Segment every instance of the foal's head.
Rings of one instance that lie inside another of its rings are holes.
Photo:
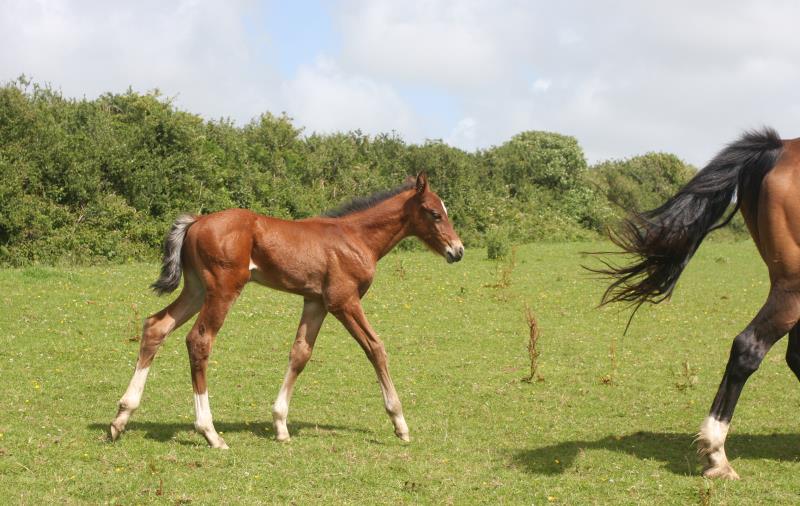
[[[446,208],[441,198],[429,189],[427,178],[424,172],[418,175],[414,184],[415,194],[407,203],[410,223],[411,234],[420,238],[429,248],[445,257],[448,263],[458,262],[463,257],[464,249],[462,242],[450,223]]]

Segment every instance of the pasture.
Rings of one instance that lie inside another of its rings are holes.
[[[209,392],[216,426],[232,449],[213,451],[193,429],[192,391],[184,338],[188,325],[169,337],[156,358],[140,407],[118,443],[106,442],[107,427],[134,368],[142,318],[167,304],[146,289],[159,273],[155,264],[1,270],[0,280],[0,503],[218,504],[307,503],[722,504],[797,503],[800,448],[800,386],[784,363],[785,339],[774,348],[744,390],[726,447],[741,482],[708,481],[700,476],[692,440],[709,407],[726,362],[732,338],[748,323],[768,292],[766,270],[749,242],[705,244],[688,268],[671,303],[641,309],[625,337],[621,336],[629,313],[618,308],[594,308],[605,285],[578,268],[592,261],[579,252],[610,249],[608,244],[538,244],[518,247],[514,261],[488,261],[484,250],[468,250],[462,263],[450,265],[427,251],[390,254],[379,264],[377,277],[364,303],[368,318],[386,343],[391,369],[413,440],[407,445],[394,436],[372,368],[355,342],[332,316],[324,323],[312,360],[298,381],[289,414],[290,443],[274,441],[270,410],[283,376],[303,302],[297,298],[250,284],[233,308],[216,342],[209,369]],[[539,382],[521,381],[529,372],[525,303],[536,313],[540,327]]]

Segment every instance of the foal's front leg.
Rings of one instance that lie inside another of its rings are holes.
[[[273,407],[273,418],[277,441],[288,441],[290,438],[286,424],[290,400],[292,395],[293,387],[297,378],[304,368],[311,356],[316,338],[327,313],[322,301],[308,300],[304,302],[303,312],[297,332],[295,341],[290,352],[289,363],[282,386]]]
[[[382,341],[371,327],[364,313],[359,299],[355,298],[332,313],[342,322],[342,323],[362,348],[375,369],[380,385],[384,400],[385,408],[394,426],[396,435],[403,441],[410,442],[409,431],[403,413],[401,404],[388,370],[386,353]]]

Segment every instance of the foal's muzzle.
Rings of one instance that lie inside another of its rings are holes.
[[[459,243],[453,246],[448,246],[445,251],[445,256],[448,263],[452,263],[457,262],[461,260],[464,254],[464,247]]]

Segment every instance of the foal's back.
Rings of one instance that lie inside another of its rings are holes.
[[[321,217],[293,221],[265,216],[245,209],[229,209],[200,217],[189,229],[186,236],[186,269],[196,272],[202,280],[210,282],[222,271],[246,280],[251,280],[272,288],[302,295],[308,298],[321,297],[327,279],[346,258],[349,269],[370,272],[370,261],[359,252],[359,240],[351,237],[345,224],[339,220]]]

